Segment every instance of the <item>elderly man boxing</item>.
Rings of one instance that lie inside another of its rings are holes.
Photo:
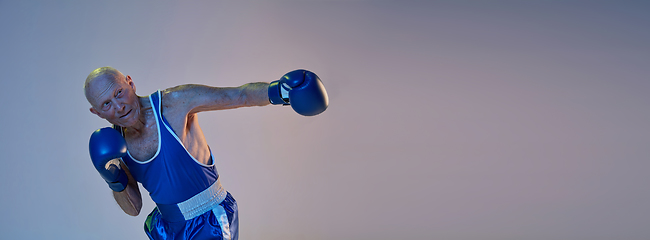
[[[327,93],[319,78],[310,71],[298,70],[288,73],[279,80],[269,83],[260,82],[225,88],[188,84],[157,91],[148,96],[137,96],[132,78],[111,67],[102,67],[91,72],[84,84],[85,95],[91,106],[91,112],[113,124],[113,128],[103,128],[92,133],[89,147],[91,159],[97,170],[113,191],[115,199],[124,212],[130,215],[138,215],[142,207],[141,196],[136,182],[141,182],[157,205],[147,218],[144,225],[145,231],[150,239],[238,239],[238,209],[235,199],[221,186],[212,155],[198,122],[197,112],[274,104],[290,105],[299,114],[309,116],[320,114],[328,107]]]

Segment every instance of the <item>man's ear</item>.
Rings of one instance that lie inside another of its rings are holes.
[[[131,77],[129,76],[131,75],[127,75],[126,78],[127,83],[131,86],[134,92],[136,91],[136,88],[133,82]]]
[[[93,108],[92,107],[88,110],[90,110],[90,112],[98,116],[99,116],[99,112],[98,112]]]

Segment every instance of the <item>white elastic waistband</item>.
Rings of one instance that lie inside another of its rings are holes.
[[[157,204],[158,208],[161,213],[163,218],[169,221],[174,222],[192,219],[204,213],[209,211],[222,202],[226,198],[227,194],[226,190],[222,186],[218,178],[210,187],[188,199],[187,200],[177,204]]]
[[[186,221],[200,215],[210,210],[223,201],[226,197],[227,193],[221,184],[219,178],[218,180],[208,188],[202,192],[183,202],[177,204],[179,209],[185,218]]]

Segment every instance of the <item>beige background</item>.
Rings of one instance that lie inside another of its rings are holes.
[[[0,231],[5,239],[146,239],[141,226],[154,205],[145,192],[143,213],[137,217],[126,216],[113,201],[109,190],[90,164],[86,145],[91,132],[108,124],[90,113],[81,89],[84,78],[94,68],[110,65],[133,77],[140,96],[183,83],[199,83],[217,86],[236,86],[252,81],[273,81],[292,69],[305,68],[316,72],[323,80],[330,97],[330,109],[317,117],[301,117],[288,107],[272,106],[200,114],[200,121],[215,155],[224,186],[236,197],[240,207],[241,239],[590,239],[650,239],[649,141],[650,5],[635,2],[575,1],[365,1],[120,1],[113,3],[98,1],[0,1],[0,108],[2,181]]]

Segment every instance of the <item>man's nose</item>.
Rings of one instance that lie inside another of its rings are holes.
[[[116,109],[117,112],[122,112],[124,110],[125,106],[125,105],[120,103],[117,101],[116,100],[113,104]]]

